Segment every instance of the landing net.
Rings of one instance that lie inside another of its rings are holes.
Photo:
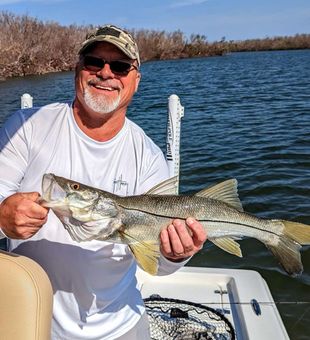
[[[205,339],[210,340],[235,340],[235,335],[234,330],[227,318],[217,311],[209,307],[187,301],[174,299],[161,298],[156,295],[149,298],[144,299],[150,325],[151,337],[152,340],[199,340]]]

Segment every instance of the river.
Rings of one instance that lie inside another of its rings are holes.
[[[142,78],[139,89],[128,111],[128,117],[138,123],[161,148],[165,150],[167,99],[173,92],[179,96],[185,109],[185,115],[182,122],[180,193],[193,193],[213,184],[229,178],[237,178],[239,185],[239,194],[245,210],[265,218],[280,218],[310,224],[310,84],[310,50],[290,51],[235,53],[220,57],[149,62],[142,65]],[[270,288],[291,339],[308,339],[310,332],[310,247],[306,246],[301,250],[305,273],[295,279],[287,276],[264,245],[255,240],[249,239],[240,241],[244,257],[239,259],[207,243],[202,251],[191,260],[189,265],[215,267],[239,268],[256,270],[263,276]],[[72,100],[74,73],[68,72],[12,79],[0,83],[0,126],[6,117],[20,106],[20,96],[26,92],[34,96],[34,105],[38,106],[55,101]]]

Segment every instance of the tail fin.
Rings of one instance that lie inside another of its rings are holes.
[[[277,245],[271,244],[267,244],[267,246],[272,252],[289,275],[296,276],[302,273],[303,267],[301,260],[300,251],[301,245],[310,244],[310,226],[301,223],[285,221],[281,221],[284,226],[283,234],[279,236],[279,239]]]
[[[306,245],[310,244],[310,226],[301,223],[289,221],[282,221],[285,227],[284,232],[285,235],[302,245]]]

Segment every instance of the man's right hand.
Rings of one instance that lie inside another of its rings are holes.
[[[0,205],[0,227],[6,236],[13,239],[27,239],[31,237],[46,223],[47,219],[48,209],[41,206],[36,202],[41,195],[37,192],[31,192],[27,193],[16,193],[6,198]]]

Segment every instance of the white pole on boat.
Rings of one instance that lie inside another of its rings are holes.
[[[30,94],[26,93],[21,96],[21,107],[22,109],[31,108],[33,107],[33,98]]]
[[[180,141],[181,123],[181,119],[184,115],[184,108],[181,104],[178,95],[172,94],[168,100],[168,116],[167,127],[166,150],[166,158],[169,169],[170,175],[171,177],[178,176],[178,181],[176,187],[176,195],[179,191],[179,183],[180,161]]]

